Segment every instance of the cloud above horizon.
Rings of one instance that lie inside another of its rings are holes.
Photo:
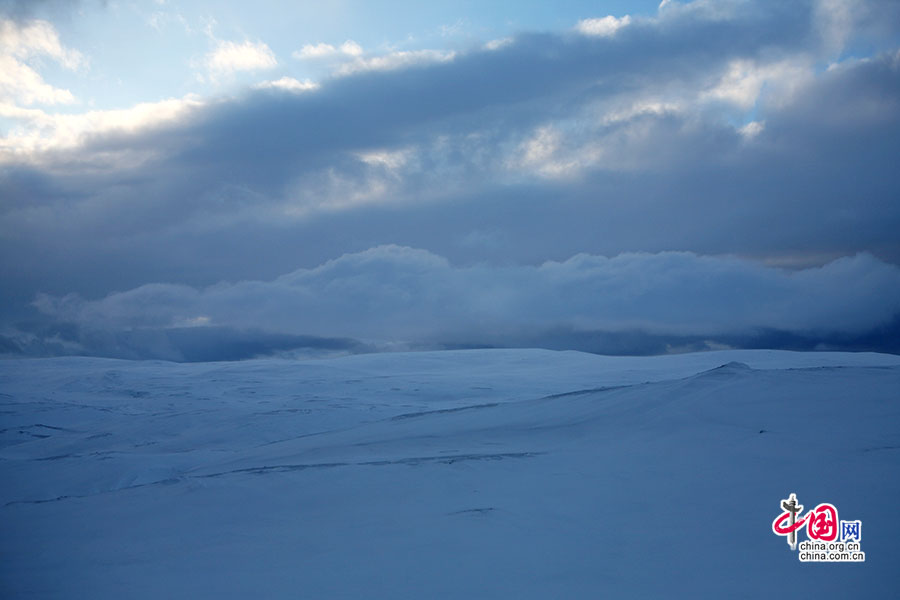
[[[900,176],[894,163],[900,151],[900,5],[876,1],[791,3],[700,0],[662,3],[655,15],[601,15],[580,19],[561,32],[521,32],[502,41],[438,48],[371,47],[352,41],[299,40],[289,51],[252,36],[241,43],[217,40],[197,66],[213,79],[260,71],[256,82],[233,94],[202,98],[190,94],[121,110],[58,114],[16,92],[0,108],[0,116],[20,123],[0,140],[0,278],[0,324],[18,332],[17,320],[41,317],[101,329],[218,327],[345,339],[466,344],[489,325],[491,343],[526,338],[538,329],[640,331],[669,336],[742,335],[766,329],[803,334],[863,334],[896,318],[897,265],[900,261]],[[11,59],[27,67],[29,47],[64,66],[82,60],[45,26],[27,19],[5,21]],[[315,63],[329,70],[316,81],[291,70]]]
[[[155,282],[89,302],[76,295],[57,297],[40,294],[34,305],[53,321],[73,324],[85,331],[181,330],[191,328],[216,328],[275,335],[356,338],[373,347],[400,347],[498,340],[509,334],[535,336],[554,330],[618,332],[637,332],[652,336],[702,336],[720,340],[770,330],[803,335],[829,334],[861,335],[885,326],[900,314],[900,268],[864,254],[838,259],[820,267],[791,271],[731,257],[713,257],[677,252],[623,254],[612,258],[581,254],[562,262],[549,261],[537,266],[454,266],[445,258],[423,250],[396,246],[381,246],[325,262],[313,269],[300,269],[268,281],[223,282],[203,288]]]
[[[69,90],[55,87],[47,83],[35,69],[36,64],[47,58],[51,59],[67,69],[76,70],[84,66],[86,60],[79,51],[63,47],[55,30],[50,23],[42,20],[35,20],[21,26],[12,20],[0,18],[0,104],[9,105],[17,102],[29,106],[36,104],[72,104],[77,100]]]
[[[205,56],[205,66],[213,75],[228,74],[237,71],[249,70],[250,71],[272,69],[277,65],[277,61],[271,49],[264,42],[253,42],[246,40],[240,43],[229,41],[218,41],[214,49]]]

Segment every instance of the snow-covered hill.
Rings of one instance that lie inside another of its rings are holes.
[[[1,361],[0,372],[0,596],[7,598],[422,598],[781,597],[897,597],[900,532],[900,357],[872,354],[733,351],[641,358],[533,350],[486,350],[355,356],[330,360],[183,364],[79,358]],[[864,564],[803,564],[770,526],[790,492],[810,507],[830,501],[844,518],[863,521]]]

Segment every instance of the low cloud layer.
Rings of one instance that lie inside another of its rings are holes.
[[[865,255],[838,259],[821,267],[791,271],[729,257],[704,257],[689,253],[625,254],[612,258],[584,255],[536,266],[457,266],[428,251],[386,245],[341,257],[311,269],[301,269],[272,280],[223,283],[203,288],[155,283],[90,302],[76,296],[40,296],[34,304],[50,321],[75,326],[83,338],[72,342],[98,345],[89,352],[116,352],[110,338],[133,354],[160,354],[162,349],[194,342],[194,349],[212,342],[243,345],[244,350],[263,355],[305,346],[340,350],[521,344],[557,346],[561,340],[605,336],[607,343],[646,345],[647,340],[669,340],[668,347],[707,341],[709,346],[776,333],[794,339],[855,339],[891,325],[900,313],[900,268]]]

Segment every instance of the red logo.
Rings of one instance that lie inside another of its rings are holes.
[[[772,521],[772,530],[777,535],[786,537],[791,550],[798,550],[798,533],[805,525],[808,540],[799,544],[800,551],[799,558],[801,562],[865,562],[865,554],[860,547],[862,522],[858,520],[850,521],[839,521],[837,507],[830,503],[820,503],[813,509],[804,514],[804,507],[797,502],[796,494],[791,493],[788,498],[781,501],[780,506],[783,511]]]
[[[821,503],[812,511],[807,516],[808,521],[807,534],[810,539],[826,541],[835,541],[838,536],[838,523],[837,510],[831,503]]]

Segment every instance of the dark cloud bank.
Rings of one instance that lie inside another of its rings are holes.
[[[838,259],[820,267],[791,271],[730,257],[707,257],[682,252],[623,254],[613,258],[582,254],[563,262],[547,262],[538,266],[480,264],[461,268],[428,251],[394,246],[382,246],[333,260],[313,269],[301,269],[269,281],[221,283],[202,288],[172,284],[150,284],[92,301],[73,294],[61,297],[40,294],[33,304],[42,316],[17,335],[1,340],[8,352],[34,355],[64,353],[175,360],[222,360],[274,354],[322,355],[329,353],[406,349],[533,346],[621,354],[647,354],[728,347],[761,347],[898,351],[898,317],[900,313],[900,268],[865,254]]]
[[[330,79],[314,92],[255,91],[193,109],[177,122],[138,132],[96,135],[77,148],[0,166],[0,304],[0,351],[12,355],[81,354],[178,360],[215,360],[294,352],[315,354],[407,348],[539,346],[611,353],[644,354],[725,346],[900,351],[900,182],[895,158],[900,154],[900,11],[895,3],[859,3],[849,17],[837,18],[817,3],[671,3],[653,19],[637,19],[611,37],[523,33],[500,49],[466,51],[452,61]]]

